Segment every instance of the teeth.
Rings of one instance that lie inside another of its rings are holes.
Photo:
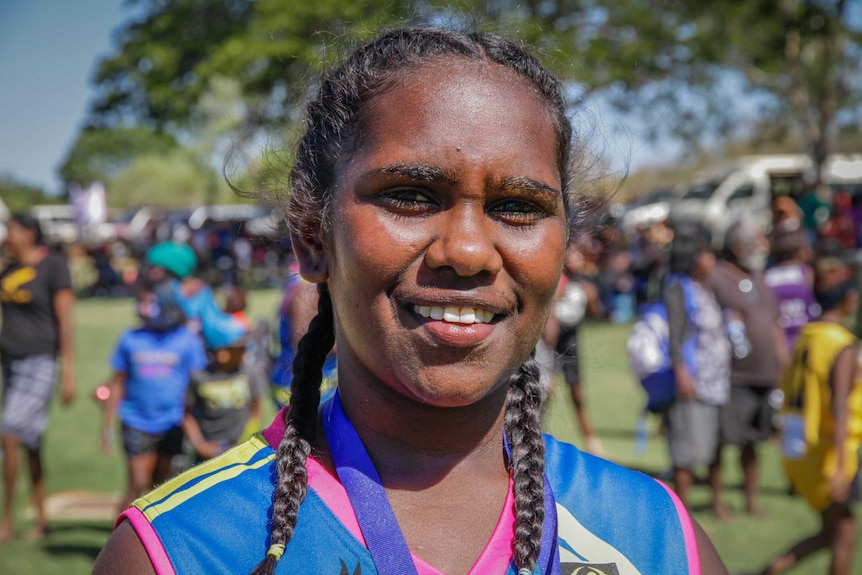
[[[478,323],[488,323],[492,321],[494,316],[493,312],[479,308],[465,307],[464,308],[435,306],[422,306],[414,306],[414,311],[422,317],[445,321],[451,323],[469,324]]]

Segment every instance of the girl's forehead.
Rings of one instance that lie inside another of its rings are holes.
[[[457,151],[464,158],[473,154],[487,158],[497,154],[509,155],[534,169],[537,162],[551,166],[549,178],[559,180],[560,172],[557,162],[558,136],[547,104],[528,81],[511,70],[498,64],[454,58],[425,64],[400,77],[399,81],[369,100],[363,108],[355,156],[365,157],[384,147],[389,152],[419,155],[437,155],[443,150]],[[351,163],[356,157],[349,157],[345,163]],[[512,165],[515,171],[524,167]]]

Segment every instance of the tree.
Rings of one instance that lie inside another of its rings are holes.
[[[202,165],[187,150],[177,149],[167,153],[143,155],[137,157],[122,171],[105,183],[109,206],[124,208],[134,207],[142,205],[170,208],[180,208],[229,200],[233,197],[226,185],[220,184],[214,171]]]
[[[387,0],[367,0],[355,3],[338,0],[316,0],[312,2],[286,2],[282,0],[131,0],[137,15],[118,32],[118,52],[100,62],[94,81],[98,91],[89,116],[90,125],[111,126],[130,121],[144,124],[160,132],[179,133],[193,128],[201,118],[200,104],[215,79],[227,77],[236,80],[244,98],[246,123],[270,126],[290,119],[296,94],[307,85],[308,72],[334,57],[325,49],[326,41],[336,36],[342,40],[367,37],[384,24],[405,19],[407,5]]]
[[[21,181],[9,174],[2,174],[0,177],[0,196],[8,209],[11,213],[25,212],[35,205],[47,202],[50,199],[42,188]]]
[[[862,23],[851,18],[848,0],[617,0],[609,3],[596,0],[416,0],[395,3],[390,0],[289,2],[276,0],[130,0],[137,14],[119,33],[117,53],[101,62],[95,79],[98,95],[91,108],[90,124],[105,128],[136,122],[186,141],[208,120],[203,103],[222,77],[234,82],[240,103],[243,127],[250,139],[262,129],[273,133],[295,123],[310,72],[337,60],[340,54],[328,47],[334,37],[342,44],[366,38],[384,26],[414,23],[477,23],[522,39],[536,49],[551,68],[568,82],[567,94],[575,107],[590,97],[602,96],[628,117],[642,119],[653,136],[669,136],[705,147],[746,133],[752,125],[766,123],[793,131],[819,166],[838,133],[859,119],[862,85],[858,80],[862,58]]]
[[[479,2],[482,6],[493,5],[502,13],[514,14],[531,41],[569,62],[581,89],[578,95],[607,93],[618,111],[640,115],[661,114],[652,125],[656,134],[664,131],[692,143],[711,142],[744,134],[753,126],[766,124],[793,132],[819,167],[841,131],[859,122],[862,99],[862,20],[851,17],[847,0],[715,0],[620,0],[603,4],[587,0],[559,0],[555,2],[529,1],[517,8],[515,2]]]
[[[90,128],[81,131],[59,169],[59,173],[67,188],[72,185],[86,187],[96,181],[106,182],[124,170],[138,157],[143,155],[165,153],[176,149],[180,146],[172,136],[155,132],[144,127]]]

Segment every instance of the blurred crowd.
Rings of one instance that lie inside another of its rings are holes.
[[[627,230],[608,214],[571,239],[553,310],[537,350],[549,395],[558,376],[569,391],[586,450],[604,456],[603,447],[592,427],[586,405],[578,353],[578,328],[588,319],[633,325],[627,346],[633,371],[644,384],[647,411],[659,415],[671,458],[673,485],[683,505],[701,467],[712,489],[712,509],[720,519],[731,516],[722,499],[722,450],[730,444],[739,448],[747,513],[760,514],[757,446],[781,433],[785,458],[792,458],[788,432],[794,420],[822,412],[816,425],[835,429],[834,405],[810,407],[810,375],[804,366],[810,354],[817,354],[830,391],[835,388],[830,376],[845,347],[855,344],[856,336],[842,327],[837,332],[822,322],[839,325],[857,312],[854,255],[862,243],[862,205],[839,191],[831,203],[780,196],[773,201],[771,226],[765,230],[753,220],[734,221],[720,243],[695,221],[656,221]],[[154,223],[130,241],[117,240],[92,247],[67,249],[72,258],[89,258],[94,280],[78,292],[88,296],[135,295],[140,323],[123,333],[109,362],[115,374],[96,392],[104,406],[103,449],[110,452],[120,442],[128,461],[128,488],[122,506],[185,466],[215,456],[260,427],[260,404],[266,396],[282,407],[289,402],[292,355],[317,306],[317,290],[299,277],[288,244],[249,233],[240,221],[208,221],[194,229],[178,218]],[[858,432],[846,432],[840,445],[827,445],[795,475],[792,463],[787,469],[793,488],[824,509],[851,503],[859,497],[854,467],[840,472],[847,481],[837,482],[824,457],[858,443]],[[4,247],[6,278],[43,247],[37,221],[25,217],[13,220]],[[284,290],[276,321],[252,325],[245,314],[245,289],[261,285]],[[862,428],[862,413],[852,413],[849,390],[843,397],[842,424]],[[847,516],[832,511],[824,516],[824,530],[841,531]],[[332,390],[336,382],[334,354],[326,364],[324,390]],[[34,430],[32,457],[36,458],[47,411],[39,407],[41,427]],[[54,278],[48,294],[66,293],[72,282]],[[4,313],[8,315],[15,289],[7,287]],[[797,447],[796,459],[812,458],[809,450]],[[11,533],[11,518],[6,519],[0,539]],[[155,393],[157,379],[174,383]],[[797,443],[810,441],[803,424]],[[55,342],[46,355],[65,351]],[[855,354],[847,370],[854,382]]]

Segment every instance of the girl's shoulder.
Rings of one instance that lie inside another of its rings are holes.
[[[693,524],[680,502],[666,486],[646,474],[628,469],[610,461],[585,453],[570,445],[545,435],[546,453],[546,473],[551,484],[557,506],[561,559],[563,563],[592,567],[613,565],[620,573],[686,573],[697,555]]]

